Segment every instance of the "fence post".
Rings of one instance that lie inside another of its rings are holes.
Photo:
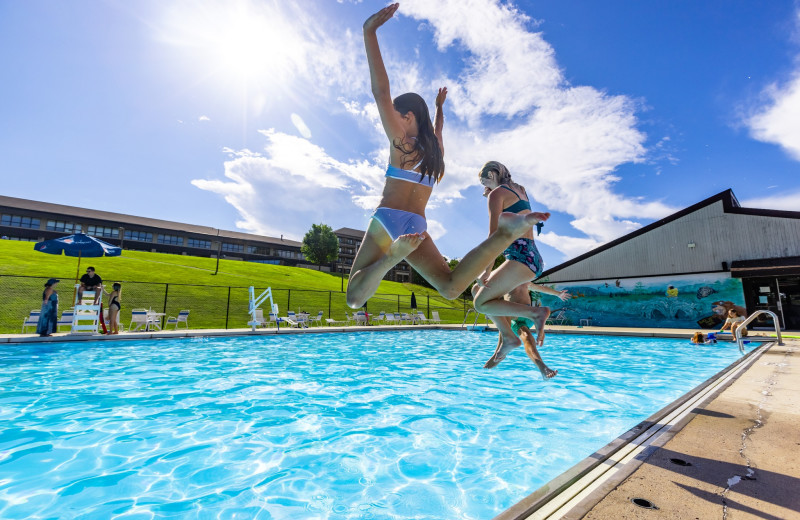
[[[291,299],[291,289],[288,289],[287,302],[287,314],[291,307],[290,303]]]
[[[331,318],[331,305],[332,295],[332,291],[329,291],[329,304],[328,313],[328,317]]]
[[[228,290],[228,294],[226,308],[226,314],[225,329],[228,329],[229,317],[230,298],[231,294],[231,288],[229,285]]]
[[[401,312],[400,307],[400,296],[398,293],[397,298],[397,312],[399,313]]]
[[[166,284],[165,285],[165,295],[164,300],[163,309],[164,317],[163,315],[161,319],[162,321],[161,327],[164,328],[166,319],[167,305],[169,283],[168,283]]]
[[[431,315],[430,312],[430,296],[428,293],[427,298],[427,317],[429,320]]]

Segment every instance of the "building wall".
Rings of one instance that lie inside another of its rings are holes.
[[[580,325],[580,319],[591,319],[592,325],[602,326],[673,328],[711,328],[720,326],[727,308],[734,306],[744,307],[745,303],[741,279],[731,278],[729,273],[713,273],[622,279],[611,278],[586,282],[548,283],[559,290],[568,289],[573,297],[565,302],[553,296],[541,295],[542,304],[550,307],[554,315],[563,309],[569,324]]]
[[[717,201],[691,213],[553,273],[548,277],[552,281],[590,280],[622,276],[650,276],[674,273],[688,273],[722,271],[722,261],[729,265],[735,260],[792,256],[800,256],[800,219],[796,219],[723,212],[723,201]]]

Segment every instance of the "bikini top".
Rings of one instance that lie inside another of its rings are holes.
[[[437,180],[431,176],[424,176],[419,172],[397,168],[391,165],[388,165],[385,177],[403,180],[410,182],[413,182],[427,186],[432,188]]]
[[[531,210],[531,206],[529,201],[521,199],[521,198],[514,190],[509,187],[504,185],[500,185],[499,187],[505,188],[513,193],[520,199],[510,206],[501,210],[504,212],[518,213],[524,210]]]

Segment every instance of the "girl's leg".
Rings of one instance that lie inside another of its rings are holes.
[[[484,366],[484,368],[489,369],[493,368],[499,364],[511,351],[521,345],[520,339],[516,336],[511,328],[509,317],[499,316],[491,316],[490,314],[489,318],[494,322],[500,333],[498,340],[498,344],[494,353]]]
[[[423,235],[403,235],[392,241],[390,236],[376,219],[371,219],[370,223],[354,260],[347,288],[347,305],[354,309],[361,308],[376,291],[381,281],[388,271],[419,246],[424,240]]]
[[[559,371],[550,369],[543,361],[536,347],[532,331],[527,327],[521,327],[519,330],[521,339],[525,348],[525,351],[528,356],[537,367],[539,369],[543,379],[549,379],[555,377]]]
[[[443,296],[448,299],[455,299],[466,290],[479,274],[483,272],[512,241],[522,235],[544,216],[540,213],[532,213],[524,215],[509,213],[502,213],[498,223],[498,229],[463,258],[455,269],[451,270],[426,231],[426,238],[418,248],[405,259]]]
[[[489,315],[515,317],[525,317],[533,320],[537,329],[538,339],[541,345],[544,339],[544,324],[550,312],[548,307],[536,307],[504,300],[503,296],[520,285],[531,280],[535,275],[527,266],[519,262],[506,260],[499,268],[492,272],[488,280],[488,285],[478,290],[474,299],[474,304],[477,311]]]
[[[118,310],[117,310],[115,305],[111,305],[109,311],[109,329],[111,334],[118,334],[117,317]]]
[[[537,334],[536,342],[539,347],[543,345],[545,334],[544,328],[546,320],[550,316],[551,312],[550,307],[536,307],[540,312],[537,319],[533,319]],[[530,294],[527,288],[527,284],[523,284],[512,290],[508,295],[508,300],[511,302],[528,306],[532,305]],[[520,338],[528,351],[528,346],[520,333]],[[529,329],[526,327],[524,328],[530,333]],[[529,352],[529,357],[531,356]]]

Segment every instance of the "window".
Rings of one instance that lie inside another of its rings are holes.
[[[183,238],[175,235],[157,234],[157,243],[161,244],[172,245],[183,245]]]
[[[26,217],[18,215],[13,215],[3,214],[0,218],[0,225],[14,227],[35,229],[39,229],[40,225],[40,219],[36,218]]]
[[[107,227],[90,225],[87,229],[87,234],[98,237],[115,238],[119,238],[119,229]]]
[[[80,224],[75,224],[72,222],[49,220],[47,223],[46,228],[48,231],[52,231],[68,233],[77,233],[81,232],[82,228]]]
[[[149,242],[153,242],[153,234],[141,231],[124,230],[124,239],[127,240]]]
[[[222,251],[229,252],[244,252],[244,245],[240,244],[224,243],[222,243]]]
[[[265,247],[261,247],[249,245],[248,247],[247,245],[247,251],[249,254],[268,255],[269,255],[269,249]]]
[[[192,238],[187,238],[187,246],[190,247],[196,248],[211,249],[211,242],[207,240],[203,240]]]

